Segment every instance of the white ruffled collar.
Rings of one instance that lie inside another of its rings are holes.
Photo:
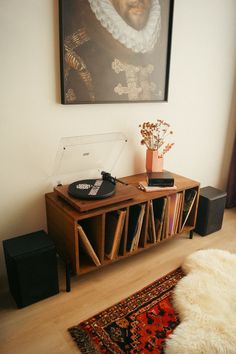
[[[161,24],[160,7],[159,0],[152,0],[152,4],[148,21],[146,25],[142,30],[138,31],[133,28],[126,23],[117,12],[109,0],[88,0],[90,4],[91,8],[94,13],[96,17],[100,22],[102,26],[106,28],[116,40],[117,40],[128,48],[137,53],[145,53],[151,51],[155,45],[159,36],[160,32]]]

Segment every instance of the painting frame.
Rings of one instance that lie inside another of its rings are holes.
[[[98,0],[59,0],[59,25],[60,67],[61,97],[61,103],[66,105],[73,104],[127,103],[168,102],[172,34],[173,26],[174,0],[149,0],[159,4],[161,28],[160,42],[159,49],[155,49],[142,53],[131,52],[131,48],[122,48],[126,45],[117,42],[118,51],[114,51],[114,57],[104,69],[112,67],[109,73],[105,70],[102,75],[103,64],[107,58],[104,42],[102,49],[98,48],[99,40],[92,42],[92,32],[99,32],[95,29],[100,25],[102,34],[106,33],[107,44],[110,37],[113,41],[112,35],[99,22],[91,10],[92,20],[86,22],[91,24],[86,33],[83,21],[83,13],[87,12],[91,2]],[[97,63],[91,64],[93,57],[95,58],[100,55],[100,66]],[[141,72],[139,80],[138,74],[128,82],[127,77],[134,75],[133,72]],[[119,60],[119,53],[123,59],[128,52],[127,60]],[[118,69],[113,65],[115,60],[118,60]],[[113,75],[116,79],[119,75],[118,83],[113,80]],[[162,69],[153,69],[155,66]],[[123,69],[122,78],[120,73]],[[150,62],[147,60],[149,55]],[[132,63],[133,58],[135,64]],[[138,61],[140,57],[140,64]]]

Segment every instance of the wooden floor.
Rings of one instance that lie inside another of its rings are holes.
[[[166,242],[156,247],[114,264],[81,277],[72,277],[72,290],[69,294],[65,292],[64,274],[60,270],[60,293],[57,295],[22,309],[17,309],[7,290],[0,294],[0,352],[6,354],[52,354],[79,353],[79,351],[67,332],[67,328],[84,320],[146,286],[168,272],[178,267],[186,256],[198,249],[217,248],[228,250],[236,253],[236,208],[225,210],[223,225],[221,230],[205,237],[195,234],[192,240],[188,239],[188,235],[184,235]]]

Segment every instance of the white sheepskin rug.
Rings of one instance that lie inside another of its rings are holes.
[[[207,250],[200,250],[187,257],[182,267],[187,276],[181,279],[174,290],[173,297],[173,303],[175,309],[179,315],[180,323],[166,342],[165,353],[168,354],[236,354],[236,255],[226,251],[213,249]]]

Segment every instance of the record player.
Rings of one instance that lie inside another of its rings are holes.
[[[54,191],[62,198],[73,207],[80,211],[88,211],[106,205],[114,204],[131,199],[137,194],[136,188],[113,176],[112,172],[127,142],[127,140],[123,133],[108,133],[106,134],[92,135],[62,138],[58,149],[54,171]]]

